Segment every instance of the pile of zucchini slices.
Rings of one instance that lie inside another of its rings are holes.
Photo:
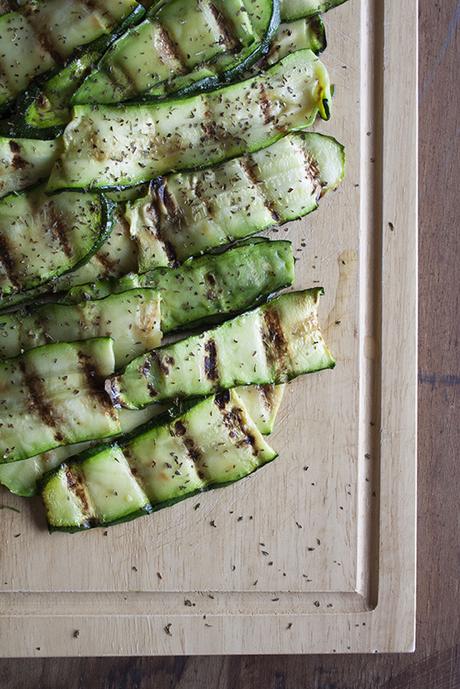
[[[345,0],[152,0],[0,0],[0,483],[21,497],[41,493],[50,530],[76,531],[126,521],[170,505],[201,491],[238,481],[277,457],[266,438],[272,432],[286,383],[301,375],[334,367],[334,360],[321,334],[317,313],[321,288],[275,293],[294,284],[294,259],[291,244],[255,235],[313,212],[327,192],[336,189],[344,177],[344,149],[334,138],[309,130],[318,118],[329,120],[332,90],[326,68],[318,56],[327,45],[321,13]]]

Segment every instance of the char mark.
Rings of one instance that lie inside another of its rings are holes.
[[[82,508],[85,515],[88,515],[90,512],[90,507],[85,489],[83,483],[81,475],[75,475],[69,466],[66,470],[66,478],[68,487],[78,498],[82,504]]]
[[[280,216],[276,210],[273,202],[268,197],[266,193],[262,182],[257,175],[256,168],[252,165],[247,157],[242,157],[240,160],[240,165],[251,183],[256,188],[263,198],[264,205],[270,213],[275,223],[280,223]]]
[[[15,262],[11,252],[8,240],[4,235],[0,234],[0,261],[4,268],[8,278],[17,291],[21,286],[21,281],[19,275],[17,275]]]
[[[80,366],[85,376],[88,387],[100,405],[109,416],[114,420],[118,420],[118,415],[114,406],[118,397],[118,393],[117,389],[113,387],[116,383],[116,378],[110,378],[106,381],[99,373],[88,355],[80,351],[78,351],[78,358]]]
[[[215,403],[217,407],[221,410],[224,410],[227,404],[229,403],[230,399],[230,392],[229,390],[225,390],[216,395],[215,399]]]
[[[186,449],[188,454],[193,461],[196,462],[200,460],[202,456],[202,453],[195,443],[191,437],[186,435],[187,431],[186,427],[181,420],[177,420],[174,424],[174,434],[181,439]]]
[[[176,205],[173,197],[167,188],[166,182],[161,178],[149,187],[152,200],[147,209],[147,211],[151,217],[154,224],[156,237],[162,243],[171,267],[177,267],[179,263],[175,248],[168,236],[168,225],[164,226],[163,220],[164,214],[161,209],[166,209],[166,215],[169,226],[179,215],[179,210]]]
[[[166,28],[158,20],[157,24],[159,31],[159,43],[166,57],[170,60],[176,61],[179,65],[179,69],[180,73],[184,73],[186,70],[186,60],[179,47],[172,37],[169,34]]]
[[[20,154],[21,148],[19,144],[15,141],[10,140],[9,143],[10,150],[12,154],[12,159],[11,164],[14,170],[21,170],[26,168],[29,164]]]
[[[72,256],[73,252],[73,248],[67,235],[67,229],[66,224],[62,217],[56,209],[52,201],[51,200],[48,207],[49,219],[49,228],[53,236],[59,243],[65,255],[68,257]]]
[[[275,309],[268,307],[263,313],[264,328],[263,337],[267,358],[270,364],[274,365],[275,370],[281,370],[283,366],[284,361],[287,357],[288,353],[288,346],[279,315]]]
[[[236,50],[238,46],[237,41],[234,35],[234,28],[232,24],[224,14],[212,3],[209,3],[209,7],[221,34],[219,41],[220,44],[225,46],[227,51],[232,51]]]
[[[62,419],[51,402],[47,397],[46,390],[44,384],[44,379],[29,374],[23,361],[20,360],[20,367],[29,395],[29,402],[31,410],[36,413],[46,426],[53,429],[54,436],[57,442],[62,442],[64,438],[63,434],[58,429],[62,423]]]
[[[261,109],[263,114],[264,120],[264,124],[268,124],[273,121],[273,117],[270,100],[265,89],[264,83],[260,82],[259,86],[260,100]]]
[[[257,456],[257,442],[255,437],[248,429],[244,421],[242,410],[239,407],[233,406],[230,410],[224,410],[222,413],[224,423],[228,430],[229,437],[230,437],[237,447],[251,446],[253,454]]]
[[[204,347],[206,353],[204,360],[204,366],[205,374],[208,379],[212,381],[216,381],[218,377],[217,360],[217,350],[215,340],[209,339],[206,343]]]

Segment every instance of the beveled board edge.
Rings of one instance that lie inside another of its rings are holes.
[[[382,140],[376,144],[380,154],[378,175],[382,186],[382,204],[378,211],[381,236],[379,247],[381,261],[374,276],[380,296],[379,330],[380,340],[378,384],[381,415],[379,440],[380,472],[378,557],[379,576],[375,607],[365,612],[275,615],[209,614],[204,625],[202,617],[191,614],[165,615],[153,614],[79,615],[54,612],[43,595],[43,612],[31,615],[17,603],[14,613],[0,614],[0,657],[63,656],[339,653],[412,652],[415,645],[416,534],[417,314],[417,236],[418,32],[418,0],[373,0],[378,17],[383,21],[384,74],[382,84],[374,86],[376,99],[380,98]],[[97,599],[97,594],[88,594],[88,598]]]

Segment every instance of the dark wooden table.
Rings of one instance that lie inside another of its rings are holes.
[[[460,0],[420,0],[421,51],[420,56],[420,212],[420,253],[421,269],[420,292],[419,453],[419,520],[418,639],[416,655],[390,656],[236,657],[232,658],[40,659],[0,661],[0,689],[183,689],[460,689],[460,521],[459,517],[460,471],[460,333],[459,301],[460,285],[460,187],[459,127],[460,123]]]

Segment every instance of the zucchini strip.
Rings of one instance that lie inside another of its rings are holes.
[[[160,326],[160,293],[152,289],[134,289],[122,293],[110,295],[105,298],[74,305],[58,304],[46,304],[30,311],[26,310],[0,315],[0,358],[16,357],[20,353],[51,342],[71,342],[100,337],[110,337],[114,340],[113,345],[116,368],[120,367],[147,350],[159,345],[162,337]]]
[[[95,42],[102,36],[111,32],[116,25],[135,10],[144,13],[144,9],[134,0],[120,0],[115,3],[110,0],[99,0],[97,5],[80,0],[45,0],[38,3],[30,2],[21,7],[19,11],[10,12],[0,16],[0,108],[4,110],[38,77],[64,65],[75,53],[77,49]]]
[[[130,440],[96,448],[72,462],[64,464],[45,479],[42,496],[50,529],[73,532],[97,526],[105,526],[127,521],[170,505],[212,487],[232,483],[250,474],[276,457],[276,453],[266,442],[249,416],[240,397],[233,391],[200,402],[174,420],[156,424],[150,429],[133,436]]]
[[[17,98],[6,119],[0,126],[2,133],[10,135],[19,134],[24,137],[43,139],[51,139],[60,135],[64,127],[71,119],[71,97],[110,45],[131,26],[137,24],[145,14],[143,7],[134,5],[134,9],[116,28],[111,34],[105,34],[92,43],[86,46],[62,68],[55,70],[33,81],[21,95]]]
[[[280,0],[280,4],[281,18],[283,22],[290,22],[298,19],[308,17],[320,13],[326,12],[346,2],[346,0]]]
[[[21,191],[48,177],[53,165],[59,154],[61,144],[60,140],[46,141],[34,140],[23,138],[16,138],[0,137],[0,198],[14,191]]]
[[[190,260],[175,269],[161,268],[140,275],[132,273],[118,280],[101,282],[73,288],[65,297],[66,303],[78,303],[88,299],[101,299],[111,294],[141,287],[155,289],[161,294],[161,328],[164,334],[186,328],[195,327],[243,311],[256,305],[275,292],[292,284],[294,280],[294,260],[291,243],[286,241],[271,241],[259,238],[215,254],[208,254]],[[0,317],[0,357],[4,355],[1,333],[16,328],[12,319],[25,322],[24,316],[10,315]]]
[[[18,461],[61,446],[91,439],[111,436],[120,432],[119,414],[113,408],[104,392],[104,378],[114,370],[115,364],[112,339],[108,338],[99,338],[76,343],[62,343],[48,345],[34,349],[14,359],[0,362],[0,463]]]
[[[108,336],[114,338],[114,350],[117,369],[144,352],[159,345],[162,333],[168,333],[214,320],[222,320],[226,317],[253,307],[278,290],[291,284],[294,279],[294,261],[291,244],[287,242],[272,242],[265,240],[231,249],[221,254],[205,256],[191,261],[177,269],[161,269],[141,276],[132,275],[114,284],[82,287],[67,296],[65,303],[47,303],[37,308],[23,309],[12,313],[0,314],[0,359],[14,357],[23,351],[51,342],[62,341],[66,342]]]
[[[183,95],[202,90],[212,90],[224,82],[241,77],[248,68],[266,52],[279,26],[279,0],[170,0],[156,5],[145,20],[116,40],[73,96],[72,104],[101,103],[116,103],[134,99],[144,95],[158,96],[173,93]]]
[[[209,331],[157,349],[132,361],[122,372],[107,379],[106,388],[114,406],[131,409],[142,408],[155,402],[164,402],[168,400],[208,395],[223,390],[242,385],[259,385],[284,383],[300,375],[333,367],[335,362],[325,343],[319,327],[317,313],[319,298],[323,290],[319,288],[310,290],[285,294],[252,311],[243,314]]]
[[[261,76],[228,86],[213,92],[187,98],[151,104],[128,104],[124,106],[75,106],[73,119],[64,132],[64,150],[54,166],[48,184],[48,190],[71,188],[116,188],[122,186],[133,186],[174,170],[197,168],[211,165],[248,152],[254,152],[275,142],[290,131],[303,129],[313,124],[319,112],[324,119],[329,119],[329,106],[331,98],[329,77],[324,66],[310,50],[304,50],[288,56]]]
[[[13,493],[23,497],[32,497],[38,493],[41,481],[44,475],[70,458],[88,449],[93,443],[81,443],[76,445],[60,447],[43,454],[24,460],[0,465],[0,483]],[[243,402],[259,431],[264,435],[272,433],[285,388],[284,384],[277,386],[255,386],[235,388],[235,391]],[[122,434],[130,433],[140,426],[145,424],[165,411],[161,405],[152,405],[143,410],[119,410],[121,429]]]
[[[59,276],[76,269],[90,258],[105,241],[112,227],[111,204],[100,194],[86,194],[67,192],[49,197],[41,187],[32,191],[9,194],[0,201],[0,305],[4,307],[15,301],[19,301]]]

